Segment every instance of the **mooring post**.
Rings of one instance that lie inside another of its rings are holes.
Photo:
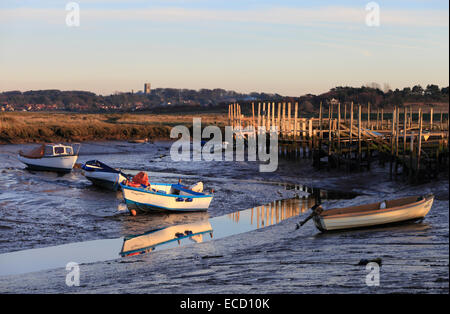
[[[258,116],[257,118],[258,120],[257,131],[259,135],[259,129],[261,126],[261,104],[259,101],[258,106]]]
[[[422,135],[423,119],[423,115],[422,110],[423,109],[419,108],[419,134],[417,151],[417,155],[416,178],[416,182],[419,177],[420,167],[421,157],[422,139]]]
[[[434,131],[433,130],[433,113],[434,115],[433,107],[431,107],[430,110],[430,132]]]
[[[287,103],[283,102],[282,111],[282,135],[283,139],[286,131],[286,104]]]
[[[281,134],[281,104],[279,101],[278,106],[278,123],[277,121],[278,129],[278,134]]]
[[[351,102],[350,117],[350,124],[349,128],[350,132],[349,137],[349,147],[350,159],[352,159],[353,143],[353,133],[354,115],[354,104],[355,103]]]
[[[396,107],[394,107],[392,115],[391,135],[391,149],[390,168],[390,178],[392,181],[393,173],[393,164],[394,154],[395,136],[395,125],[396,111]]]
[[[362,124],[361,115],[361,106],[362,105],[358,104],[358,171],[360,171],[361,167],[362,156],[362,152],[361,133],[361,126],[362,128],[361,122]]]
[[[275,123],[275,102],[273,102],[272,105],[272,128],[275,128],[276,124]]]
[[[396,138],[395,151],[395,175],[397,178],[398,170],[398,166],[399,148],[399,126],[400,122],[399,118],[400,116],[399,111],[400,113],[400,108],[397,108],[396,111],[396,130],[395,134]]]
[[[407,139],[406,135],[407,131],[407,109],[405,105],[404,108],[404,112],[403,131],[403,170],[403,175],[405,175],[405,170],[406,162],[405,164],[406,159]]]
[[[288,132],[287,130],[288,134],[288,138],[290,139],[290,135],[292,131],[291,122],[291,104],[289,101],[288,106]]]
[[[341,126],[340,128],[341,120],[341,111],[340,107],[341,105],[342,104],[338,103],[338,113],[337,128],[337,132],[338,150],[338,155],[340,159],[341,155],[340,157],[341,152],[341,141],[340,132]]]
[[[328,168],[330,165],[330,159],[329,161],[332,151],[332,105],[330,102],[329,107],[329,111],[328,115],[329,125],[328,142]]]
[[[298,102],[295,103],[294,116],[294,136],[295,146],[298,147],[297,143],[296,143],[298,136],[297,132],[298,132],[297,126],[298,120]]]
[[[344,103],[344,125],[346,125],[347,121],[347,103]]]

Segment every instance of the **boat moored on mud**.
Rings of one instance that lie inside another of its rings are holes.
[[[203,193],[203,184],[199,183],[192,187],[187,187],[180,184],[154,183],[149,183],[147,174],[142,172],[133,177],[133,181],[127,180],[120,183],[124,199],[130,212],[134,215],[138,212],[170,211],[171,212],[196,212],[207,211],[213,198],[212,194]]]
[[[120,188],[120,183],[127,179],[127,176],[119,170],[111,167],[97,160],[92,160],[82,164],[81,168],[85,177],[89,180],[95,185],[103,188],[111,190],[116,191]]]
[[[80,147],[80,144],[67,145],[59,144],[43,144],[38,147],[28,152],[24,152],[20,151],[17,158],[29,168],[27,169],[41,171],[52,171],[66,173],[71,172],[77,160]]]
[[[415,196],[369,204],[362,205],[343,208],[339,208],[324,210],[320,207],[316,208],[313,213],[312,217],[317,228],[322,232],[338,230],[361,228],[386,225],[411,221],[415,221],[424,219],[431,209],[434,199],[434,195],[430,194],[425,196]]]

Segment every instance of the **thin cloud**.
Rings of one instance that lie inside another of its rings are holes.
[[[80,8],[81,18],[90,22],[95,21],[113,20],[120,21],[133,21],[137,20],[159,22],[187,22],[191,23],[200,22],[225,22],[248,23],[263,23],[285,25],[322,25],[339,24],[364,26],[367,12],[363,8],[337,7],[305,8],[305,9],[281,7],[276,7],[269,9],[247,10],[221,10],[176,8],[172,7],[149,9],[127,9],[123,10],[109,9],[86,9]],[[430,10],[380,10],[381,26],[448,27],[449,23],[448,11]],[[0,11],[0,23],[10,22],[43,21],[51,23],[64,21],[64,17],[68,13],[63,9],[12,8]]]

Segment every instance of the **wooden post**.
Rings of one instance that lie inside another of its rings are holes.
[[[291,133],[291,128],[292,130],[291,123],[291,104],[289,101],[288,106],[288,137]]]
[[[407,131],[407,109],[408,108],[404,107],[404,115],[403,132],[403,162],[405,162],[406,157],[407,139],[406,135]]]
[[[275,109],[276,105],[275,107],[275,102],[273,102],[272,105],[272,127],[275,127]]]
[[[312,123],[313,121],[311,117],[308,121],[308,128],[309,146],[309,156],[307,157],[311,158],[312,157],[313,143],[314,138],[313,129],[313,125]]]
[[[267,105],[267,112],[266,129],[268,133],[270,131],[271,121],[271,104],[270,101]]]
[[[419,176],[420,166],[421,153],[422,143],[422,136],[423,118],[422,110],[423,109],[419,108],[419,134],[417,152],[417,159],[416,174],[416,178]]]
[[[362,152],[361,133],[361,105],[358,105],[358,170],[360,170],[361,164]]]
[[[399,148],[399,128],[400,120],[399,122],[400,113],[399,115],[400,108],[397,108],[396,113],[396,130],[395,135],[396,139],[395,150],[395,157],[396,155],[395,162],[395,176],[397,176],[398,170],[398,166]]]
[[[258,120],[257,124],[258,122],[257,128],[258,134],[259,132],[259,128],[261,125],[261,104],[259,101],[258,106]]]
[[[384,128],[384,110],[382,107],[381,112],[381,130],[385,129]]]
[[[350,128],[349,126],[350,132],[349,136],[350,138],[350,142],[349,140],[350,148],[350,155],[351,157],[353,142],[353,131],[354,117],[354,113],[353,102],[351,103],[350,118]]]
[[[377,108],[377,116],[376,129],[379,130],[379,108]]]
[[[348,123],[347,122],[347,105],[348,104],[344,103],[344,124]]]
[[[265,130],[266,128],[266,104],[264,101],[261,115],[262,117],[262,126]],[[267,132],[267,130],[264,131]]]
[[[430,132],[432,132],[433,128],[433,117],[434,111],[432,106],[430,109]]]
[[[286,104],[287,103],[283,102],[282,111],[282,132],[283,138],[286,130]]]
[[[399,119],[400,115],[399,114],[400,108],[397,108],[396,111],[396,142],[396,155],[398,158],[399,146],[398,148],[399,140]]]
[[[278,131],[280,135],[281,129],[281,103],[278,103],[278,121],[277,126],[278,124]]]
[[[242,116],[241,109],[241,105],[238,104],[239,116],[239,129],[242,129]]]
[[[330,156],[332,151],[332,105],[330,102],[329,107],[329,112],[328,116],[329,124],[328,143],[328,156]],[[329,165],[329,162],[328,163]]]
[[[320,102],[319,113],[319,127],[320,135],[320,139],[323,139],[322,125],[323,121],[323,116],[322,118],[323,113],[322,102]]]
[[[392,180],[393,172],[393,161],[394,157],[395,133],[395,122],[396,112],[396,108],[395,106],[393,112],[392,116],[391,135],[391,149],[390,168],[390,177]]]
[[[338,111],[337,132],[338,148],[338,152],[340,158],[341,150],[341,142],[340,138],[341,120],[341,111],[340,107],[341,105],[339,102],[338,107]]]
[[[410,108],[410,113],[409,128],[411,129],[413,121],[413,110],[411,105]]]
[[[298,112],[298,102],[295,103],[294,120],[294,140],[298,139],[297,138],[297,124],[298,120],[297,122]]]
[[[254,129],[255,130],[256,130],[255,121],[255,111],[254,104],[252,101],[252,125]]]
[[[367,115],[368,113],[367,122],[367,129],[369,130],[371,129],[370,122],[370,101],[368,104],[368,110]]]

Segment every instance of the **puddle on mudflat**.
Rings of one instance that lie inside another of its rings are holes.
[[[64,267],[70,262],[75,262],[79,264],[112,260],[124,257],[147,253],[157,250],[162,250],[174,248],[194,243],[199,243],[227,237],[270,226],[305,212],[311,207],[315,205],[319,197],[326,197],[326,193],[317,189],[317,194],[311,194],[307,197],[276,201],[266,205],[210,219],[208,213],[194,214],[195,220],[191,222],[173,225],[162,228],[157,228],[141,234],[114,239],[101,240],[82,242],[44,248],[27,250],[2,254],[0,256],[0,276],[11,275]],[[291,188],[300,190],[298,185]],[[180,214],[172,214],[169,216],[176,216]]]

